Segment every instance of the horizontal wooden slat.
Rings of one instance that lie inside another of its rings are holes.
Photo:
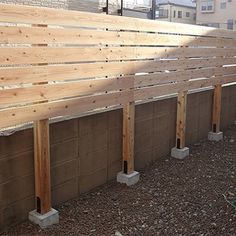
[[[44,8],[25,6],[0,4],[0,20],[4,22],[25,23],[34,24],[59,25],[66,26],[92,27],[97,28],[104,28],[142,31],[161,32],[185,34],[196,35],[201,35],[219,37],[223,37],[236,38],[235,32],[221,29],[183,24],[166,22],[158,21],[154,21],[139,19],[132,19],[128,17],[123,17],[91,13],[72,11]]]
[[[191,36],[171,35],[136,32],[125,32],[93,30],[77,29],[68,29],[40,27],[30,27],[0,26],[0,43],[4,44],[52,44],[56,43],[65,44],[92,45],[110,45],[108,44],[117,45],[151,45],[158,46],[156,45],[173,46],[200,46],[223,47],[236,47],[236,40],[232,39],[215,38],[197,37]]]
[[[152,47],[104,47],[96,48],[98,47],[79,48],[75,47],[69,48],[59,48],[35,47],[33,48],[0,48],[0,61],[2,65],[32,64],[47,63],[55,63],[78,62],[95,61],[118,60],[150,59],[161,58],[171,58],[182,57],[184,54],[184,57],[204,57],[225,56],[227,57],[236,55],[236,49],[210,48],[180,48],[162,47],[158,48]]]
[[[77,82],[69,83],[52,84],[36,85],[29,87],[20,88],[8,89],[1,91],[0,96],[0,106],[19,104],[39,101],[61,99],[67,97],[71,97],[88,95],[92,95],[97,93],[101,93],[110,92],[116,90],[121,90],[131,88],[133,88],[134,83],[131,78],[127,78],[117,77],[119,78],[105,79],[98,79],[82,80]]]
[[[236,74],[236,66],[232,67],[228,67],[206,68],[190,70],[178,71],[166,73],[160,73],[152,74],[137,76],[133,76],[135,82],[134,87],[140,87],[154,85],[167,83],[174,82],[186,81],[188,80],[200,78],[210,78],[210,77],[222,75],[223,76],[232,74]]]
[[[202,88],[216,85],[217,84],[225,84],[229,83],[236,82],[236,74],[234,75],[224,76],[220,76],[216,78],[205,79],[189,81],[179,82],[180,83],[166,84],[157,86],[153,86],[140,89],[136,90],[134,96],[135,101],[148,99],[154,97],[161,96],[169,94],[178,93],[181,91],[185,91]]]
[[[129,76],[107,79],[95,79],[83,80],[76,82],[71,83],[67,83],[36,85],[30,87],[7,89],[1,91],[0,96],[0,106],[12,106],[18,104],[26,103],[30,101],[31,103],[39,101],[61,99],[66,97],[70,97],[90,95],[98,93],[110,92],[116,90],[123,90],[132,89],[136,87],[140,87],[160,84],[174,82],[186,81],[192,79],[200,78],[204,77],[209,78],[216,75],[221,75],[236,74],[236,65],[235,67],[199,69],[191,70],[180,71],[168,73],[158,73],[145,75],[133,76]]]
[[[14,109],[10,109],[0,110],[0,129],[31,121],[33,121],[50,118],[51,117],[55,117],[68,115],[79,114],[93,109],[102,108],[108,106],[123,104],[133,100],[133,94],[129,92],[118,92],[112,94],[98,95],[87,97],[73,99],[69,99],[64,101],[60,101],[48,103],[40,103],[25,107],[19,107]]]
[[[60,81],[76,79],[96,77],[107,76],[116,76],[122,74],[126,75],[145,72],[154,72],[168,70],[176,70],[180,68],[180,64],[182,69],[194,68],[203,67],[212,67],[219,66],[223,65],[236,64],[236,58],[212,58],[211,60],[207,59],[173,60],[149,61],[151,60],[143,61],[116,62],[102,63],[88,63],[68,65],[35,66],[27,67],[0,68],[0,86],[7,86],[16,84],[35,83],[41,82]]]
[[[234,74],[229,76],[221,77],[209,79],[198,80],[194,81],[182,82],[174,84],[169,84],[157,86],[149,87],[141,89],[135,90],[134,93],[132,91],[128,92],[119,92],[111,94],[98,95],[87,97],[73,99],[69,99],[64,101],[59,101],[47,103],[43,103],[31,105],[26,107],[21,107],[12,109],[8,109],[0,110],[0,114],[1,118],[0,123],[0,129],[14,125],[39,119],[43,119],[60,116],[76,114],[98,108],[103,108],[101,107],[123,104],[130,101],[147,99],[156,96],[160,96],[172,93],[176,93],[182,90],[187,88],[189,90],[199,88],[206,87],[221,83],[230,83],[236,81]]]

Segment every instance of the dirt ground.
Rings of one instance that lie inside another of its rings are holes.
[[[57,235],[113,235],[117,236],[134,235],[161,235],[173,236],[177,235],[182,236],[198,235],[205,236],[210,235],[219,236],[236,235],[236,209],[229,203],[235,198],[236,188],[236,126],[232,126],[225,133],[224,141],[216,143],[207,141],[203,141],[191,146],[191,156],[182,161],[168,157],[151,165],[141,172],[141,179],[139,183],[132,187],[128,187],[116,183],[115,181],[82,195],[79,199],[72,200],[62,205],[56,207],[60,213],[60,223],[46,230],[42,230],[38,227],[28,222],[23,223],[11,228],[6,232],[0,235],[38,235],[42,236]]]

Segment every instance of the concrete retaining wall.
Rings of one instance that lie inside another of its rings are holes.
[[[101,185],[116,177],[117,172],[121,170],[122,136],[122,110],[116,110],[103,113],[56,123],[50,126],[51,152],[52,196],[53,206],[79,196],[79,194],[86,192],[97,186]],[[0,229],[26,219],[30,210],[34,209],[34,184],[33,151],[33,136],[32,129],[27,129],[16,133],[7,137],[0,137]],[[170,98],[136,106],[135,135],[135,168],[138,170],[143,168],[149,163],[160,159],[169,154],[170,150],[175,143],[176,98]],[[187,143],[190,144],[207,137],[211,122],[212,90],[188,95],[187,120]],[[236,86],[232,86],[223,88],[222,109],[222,129],[233,123],[236,118]]]

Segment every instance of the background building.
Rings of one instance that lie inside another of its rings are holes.
[[[234,0],[196,0],[197,6],[197,24],[202,25],[228,29],[235,30],[236,28],[236,1]]]
[[[160,20],[183,23],[194,24],[196,23],[196,4],[191,0],[157,0],[157,4],[156,19]]]

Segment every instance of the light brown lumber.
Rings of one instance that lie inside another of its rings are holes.
[[[179,60],[162,60],[152,61],[148,60],[140,61],[111,62],[107,63],[106,62],[98,63],[88,63],[65,65],[34,66],[24,67],[18,67],[0,68],[0,86],[5,86],[17,84],[34,83],[56,81],[63,81],[84,78],[98,77],[107,76],[117,76],[121,74],[127,75],[132,74],[145,72],[146,73],[151,72],[155,72],[167,70],[174,70],[179,69],[181,64],[183,69],[197,68],[212,67],[225,65],[230,64],[236,64],[236,58],[224,58],[224,61],[220,58],[203,59],[199,59]]]
[[[236,39],[212,38],[192,36],[174,35],[158,34],[138,32],[123,32],[85,29],[77,28],[53,28],[13,26],[0,26],[0,35],[1,33],[0,43],[5,44],[67,44],[74,45],[72,44],[83,45],[106,45],[110,44],[115,45],[132,45],[175,46],[181,46],[222,47],[222,46],[236,48]]]
[[[39,24],[70,26],[110,29],[123,30],[130,30],[141,31],[156,32],[177,33],[181,34],[200,35],[217,37],[228,38],[236,38],[235,32],[226,30],[207,27],[176,23],[159,21],[154,21],[139,19],[132,20],[128,17],[123,17],[99,14],[74,11],[61,10],[46,8],[26,6],[4,4],[0,4],[0,21],[5,22]]]
[[[43,120],[38,120],[34,122],[33,130],[34,134],[34,158],[35,180],[35,185],[36,207],[36,211],[42,215],[48,213],[51,209],[51,186],[50,153],[50,149],[49,126],[49,119],[41,119]],[[32,44],[32,47],[47,47],[47,44]],[[42,28],[47,28],[47,25],[32,25],[37,26],[39,30]],[[46,63],[42,65],[47,65]]]
[[[214,76],[218,73],[221,73],[223,76],[232,74],[236,74],[236,66],[232,67],[225,67],[217,68],[219,67],[207,68],[195,69],[189,70],[175,71],[164,73],[165,72],[157,73],[153,73],[145,75],[133,76],[135,80],[135,87],[141,87],[155,85],[162,84],[166,84],[172,82],[178,82],[191,80],[193,79],[210,78]],[[128,78],[130,77],[125,77]]]
[[[171,82],[176,82],[187,81],[191,79],[202,78],[209,78],[213,77],[217,73],[221,73],[223,76],[232,74],[236,74],[236,67],[224,67],[219,68],[209,68],[190,70],[170,72],[171,73],[154,73],[143,75],[137,75],[112,78],[106,79],[108,78],[95,79],[79,80],[75,82],[60,83],[52,84],[43,84],[30,86],[22,88],[15,88],[2,90],[0,94],[0,106],[12,106],[16,104],[31,103],[39,101],[52,100],[78,96],[92,95],[98,93],[102,93],[129,89],[138,87],[139,88],[146,86],[156,85],[161,84],[167,84]],[[209,83],[210,81],[214,82],[214,77],[213,80],[207,81]],[[188,85],[186,83],[186,88]]]
[[[134,102],[130,102],[126,104],[125,104],[123,108],[123,172],[126,174],[131,174],[134,170],[134,124],[135,110],[135,106]]]
[[[34,146],[35,178],[35,188],[36,202],[37,212],[41,214],[45,214],[51,210],[51,198],[50,165],[50,150],[49,145],[50,147],[49,140],[49,123],[48,119],[44,119],[46,120],[40,120],[35,122],[34,125]]]
[[[212,130],[215,134],[216,133],[220,132],[220,124],[221,112],[221,108],[222,90],[222,85],[220,82],[219,84],[215,84],[214,89],[213,96],[212,113]],[[218,72],[220,73],[217,73],[217,76],[222,76],[222,73]],[[224,56],[219,57],[223,60],[224,60]],[[220,47],[223,49],[224,49],[224,46]],[[220,65],[219,68],[221,67]]]
[[[0,110],[0,114],[1,118],[0,123],[0,129],[13,126],[15,125],[33,121],[55,117],[80,114],[91,110],[111,106],[117,105],[124,104],[130,101],[133,101],[133,95],[129,92],[116,92],[116,93],[97,95],[86,97],[55,101],[56,102],[41,103],[23,107],[12,108]]]
[[[220,84],[216,84],[214,88],[213,98],[213,102],[212,119],[212,131],[216,133],[220,132],[220,127],[221,109],[221,103],[222,89],[222,85]],[[236,82],[236,79],[235,80]]]
[[[189,90],[213,86],[220,83],[224,84],[227,83],[236,82],[235,75],[228,75],[230,76],[193,81],[189,81],[170,84],[166,84],[157,86],[153,86],[134,90],[134,96],[132,92],[120,92],[108,94],[89,96],[90,97],[77,98],[45,103],[46,104],[33,104],[33,105],[16,108],[11,108],[0,110],[0,114],[1,118],[0,123],[0,129],[8,127],[14,125],[31,121],[34,121],[38,119],[45,119],[51,117],[64,116],[69,115],[78,114],[94,109],[101,108],[114,105],[123,104],[128,103],[126,102],[145,100],[154,97],[177,93],[185,88]]]
[[[157,48],[159,47],[143,47],[87,47],[77,48],[79,47],[48,48],[50,47],[18,48],[0,48],[0,60],[2,65],[14,65],[27,64],[50,63],[80,62],[97,61],[123,60],[140,59],[151,59],[170,58],[174,58],[182,56],[187,57],[204,57],[208,58],[225,55],[227,57],[234,56],[236,53],[236,49],[208,48],[181,48],[163,47]]]
[[[176,131],[176,147],[179,149],[181,149],[185,147],[186,126],[186,118],[187,100],[187,91],[182,91],[178,93],[177,102],[177,112]]]
[[[207,79],[196,80],[190,81],[184,81],[176,83],[164,84],[163,85],[146,87],[141,88],[134,90],[134,100],[136,101],[141,100],[145,100],[154,97],[162,96],[170,94],[172,94],[180,92],[184,90],[190,90],[204,88],[217,85],[218,84],[224,84],[236,82],[236,78],[235,73],[234,75],[230,75]]]
[[[76,82],[66,83],[48,84],[36,85],[29,87],[8,89],[1,91],[0,96],[0,105],[5,106],[7,105],[12,106],[16,104],[31,103],[41,101],[53,100],[66,98],[71,97],[90,95],[128,89],[133,88],[134,78],[130,77],[131,78],[117,77],[119,78],[101,79],[97,79],[81,80]]]

